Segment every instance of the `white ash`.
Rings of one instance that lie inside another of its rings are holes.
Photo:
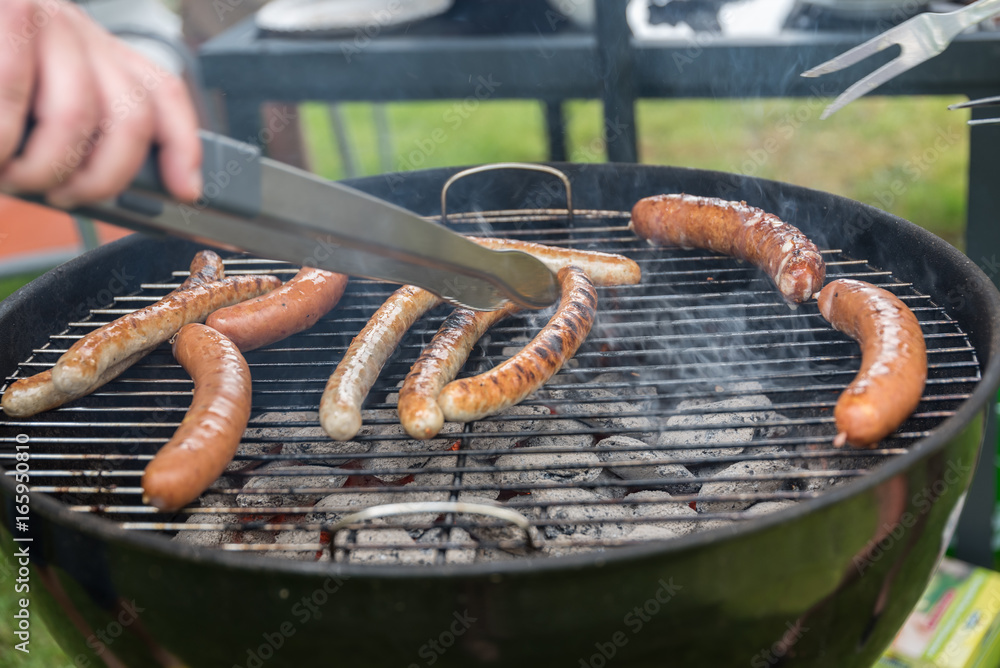
[[[538,448],[555,448],[576,449],[591,448],[594,444],[594,436],[590,434],[546,434],[530,437],[523,442],[523,449]],[[557,422],[563,423],[568,422],[561,420]]]
[[[493,547],[480,547],[475,552],[474,563],[493,563],[503,561],[511,561],[520,559],[523,555],[528,553],[522,551],[520,554]]]
[[[274,455],[282,452],[283,448],[282,443],[264,442],[245,442],[251,437],[245,432],[243,437],[244,441],[239,444],[233,459],[226,465],[225,473],[237,473],[250,471],[264,464],[264,460],[260,459],[267,455]]]
[[[719,472],[715,477],[738,477],[742,479],[733,481],[708,481],[702,486],[697,503],[697,511],[706,513],[739,511],[746,509],[756,502],[753,498],[737,500],[720,500],[708,501],[703,499],[711,496],[726,495],[756,495],[773,492],[782,489],[787,482],[782,479],[766,479],[765,476],[770,476],[788,471],[790,467],[785,460],[768,461],[740,462],[732,465]]]
[[[615,435],[597,442],[598,457],[608,465],[609,470],[622,478],[630,480],[641,480],[663,478],[679,478],[690,479],[690,482],[674,483],[663,485],[657,485],[657,489],[661,489],[672,494],[684,495],[697,493],[702,483],[683,465],[664,462],[678,456],[673,450],[660,451],[654,450],[644,442],[627,436]],[[601,451],[609,448],[623,448],[617,451]],[[643,448],[637,450],[631,448]]]
[[[310,506],[328,494],[330,490],[342,487],[347,478],[340,470],[321,466],[296,466],[283,462],[272,462],[256,470],[257,475],[249,478],[237,498],[237,506],[251,508],[292,506]],[[321,491],[314,492],[293,492],[291,489],[315,488]]]
[[[647,490],[630,494],[625,499],[632,514],[637,519],[642,520],[642,525],[657,527],[675,536],[685,535],[698,529],[697,519],[698,513],[688,505],[677,501],[667,492]],[[631,539],[639,536],[632,535]]]
[[[371,442],[339,441],[327,440],[323,442],[303,442],[285,443],[282,449],[282,454],[300,458],[304,454],[307,457],[297,460],[305,463],[323,466],[338,466],[355,458],[360,454],[366,454],[371,449]]]
[[[582,452],[571,450],[555,452],[537,452],[532,448],[520,448],[511,453],[500,457],[496,460],[496,465],[500,470],[500,484],[505,489],[517,490],[525,486],[534,486],[540,484],[574,485],[595,480],[602,472],[601,462],[593,451]],[[532,470],[507,470],[528,467]]]
[[[317,551],[324,549],[320,544],[321,539],[319,531],[297,529],[278,532],[273,543],[277,545],[302,546],[310,549],[298,549],[280,550],[264,553],[269,556],[278,557],[301,561],[317,561]]]
[[[193,545],[210,546],[217,546],[221,544],[234,542],[236,538],[236,531],[220,528],[219,530],[197,529],[182,529],[173,537],[174,541]],[[188,525],[213,525],[240,524],[240,517],[233,514],[209,514],[197,513],[189,516],[184,523]]]
[[[679,535],[674,527],[664,524],[639,524],[634,526],[630,532],[625,536],[624,540],[639,543],[643,543],[659,541],[665,541],[677,538]]]
[[[781,420],[780,416],[771,409],[771,401],[763,394],[744,394],[717,401],[686,400],[679,403],[676,409],[689,412],[669,417],[665,423],[667,428],[675,429],[662,432],[657,440],[658,447],[676,448],[676,458],[707,460],[740,455],[754,437],[757,423]],[[740,389],[760,389],[759,383],[742,383]],[[719,427],[728,424],[747,425],[742,427]],[[713,447],[721,444],[732,444],[731,447]]]
[[[274,451],[279,447],[282,454],[318,454],[329,455],[329,458],[310,460],[310,464],[329,466],[335,466],[351,459],[351,455],[366,452],[369,444],[361,443],[332,441],[319,424],[319,417],[317,411],[279,411],[264,413],[253,418],[244,433],[238,454],[256,456]],[[242,470],[255,463],[252,461],[233,461],[233,470]],[[251,442],[257,439],[264,441],[257,443]]]
[[[646,396],[641,395],[630,397],[623,401],[622,393],[599,387],[592,388],[583,383],[579,388],[552,390],[547,391],[544,395],[559,403],[553,408],[557,414],[563,414],[583,422],[592,428],[611,433],[626,433],[641,440],[651,440],[656,438],[657,428],[654,422],[647,417],[654,409],[654,403]]]
[[[436,439],[425,441],[404,439],[399,440],[385,440],[373,442],[369,454],[376,456],[361,458],[359,467],[366,473],[388,483],[396,482],[423,469],[432,459],[428,453],[417,456],[405,456],[406,453],[426,453],[445,450],[451,448],[452,442],[444,439]]]
[[[519,432],[528,432],[547,431],[549,420],[531,418],[551,415],[550,410],[544,406],[530,405],[515,405],[489,419],[475,422],[472,427],[472,433],[483,435],[463,441],[463,449],[478,450],[508,450],[527,437]]]
[[[745,510],[746,515],[764,515],[798,505],[794,500],[775,500],[773,501],[764,501],[757,503]]]
[[[458,501],[474,503],[484,501],[489,502],[496,500],[500,493],[500,475],[494,471],[484,472],[462,472],[461,483],[462,488],[473,487],[482,487],[482,489],[462,489],[458,496]],[[492,467],[492,464],[485,460],[480,460],[473,458],[467,458],[465,465],[469,468],[488,466]]]
[[[703,521],[698,524],[698,531],[704,532],[721,529],[730,534],[734,533],[739,523],[737,520],[725,519],[712,519],[710,520]]]
[[[509,339],[508,345],[502,347],[500,357],[505,360],[515,355],[523,349],[532,339],[531,337],[523,336],[516,336]]]
[[[626,496],[628,489],[623,479],[606,469],[602,469],[601,473],[594,480],[595,486],[589,486],[586,488],[606,499],[621,499]]]
[[[430,565],[435,563],[437,549],[415,549],[419,545],[405,530],[392,528],[360,529],[351,541],[348,531],[339,532],[335,538],[334,561],[345,563],[382,564],[391,565]],[[394,544],[398,547],[386,547]]]
[[[435,528],[425,533],[416,542],[422,545],[434,546],[438,549],[446,543],[453,543],[464,544],[463,547],[449,548],[445,550],[445,562],[450,564],[467,563],[473,563],[476,555],[476,543],[470,534],[460,527],[451,527],[447,528]]]
[[[545,520],[557,520],[557,524],[547,524],[538,528],[544,538],[543,551],[552,556],[588,551],[600,548],[572,544],[576,540],[592,541],[621,539],[631,530],[632,525],[621,521],[627,511],[617,504],[606,504],[601,496],[585,489],[568,488],[564,489],[542,489],[533,491],[530,497],[518,497],[512,500],[512,507],[518,500],[530,498],[535,503],[546,504],[544,508],[532,508],[529,512],[538,517],[544,516]],[[548,505],[567,503],[571,505]]]

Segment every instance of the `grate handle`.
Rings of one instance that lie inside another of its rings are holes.
[[[563,183],[566,194],[567,217],[571,223],[573,219],[573,212],[571,186],[568,176],[562,171],[548,165],[514,162],[505,162],[478,166],[463,170],[453,175],[444,183],[441,193],[441,224],[447,224],[447,192],[452,185],[459,180],[468,176],[489,171],[507,169],[516,169],[541,172],[555,176]]]
[[[475,503],[459,502],[404,502],[373,506],[344,517],[329,528],[331,558],[335,547],[337,533],[355,523],[371,519],[426,513],[451,513],[484,515],[503,520],[515,525],[524,532],[527,545],[533,550],[540,549],[536,536],[528,519],[520,513],[506,507]]]

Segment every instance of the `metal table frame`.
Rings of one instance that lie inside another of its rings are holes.
[[[869,36],[839,34],[786,35],[766,40],[739,40],[720,37],[685,41],[640,40],[630,36],[626,15],[627,0],[598,1],[597,29],[592,33],[568,29],[545,35],[453,36],[438,37],[359,33],[353,38],[319,40],[260,38],[251,19],[238,25],[202,46],[200,58],[205,85],[223,92],[230,135],[255,142],[262,134],[260,108],[264,102],[335,101],[363,100],[376,102],[465,98],[486,92],[488,99],[533,99],[545,102],[551,158],[565,159],[561,102],[575,97],[603,100],[606,148],[609,161],[638,161],[635,101],[640,98],[828,97],[837,94],[876,65],[874,61],[817,79],[801,79],[799,72],[839,54]],[[1000,34],[976,33],[960,37],[945,53],[894,79],[880,89],[879,95],[962,95],[977,97],[1000,94]],[[995,218],[1000,208],[1000,131],[999,125],[970,127],[969,181],[966,244],[970,257],[1000,286],[1000,227]],[[992,519],[996,496],[996,414],[988,416],[984,453],[958,526],[957,556],[978,565],[993,566]],[[883,61],[896,55],[890,49]]]

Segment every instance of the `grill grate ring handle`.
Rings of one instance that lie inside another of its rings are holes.
[[[474,514],[488,516],[514,524],[524,532],[527,546],[533,551],[541,549],[540,541],[537,531],[524,515],[507,507],[477,503],[442,501],[429,501],[425,502],[408,502],[385,504],[370,507],[344,517],[329,527],[330,539],[329,547],[331,559],[335,557],[336,534],[356,523],[372,519],[427,513],[441,513]]]

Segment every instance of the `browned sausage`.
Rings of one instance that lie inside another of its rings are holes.
[[[597,298],[595,286],[581,269],[571,266],[559,270],[558,277],[561,287],[561,298],[557,311],[537,336],[517,354],[484,374],[450,382],[440,394],[438,401],[445,418],[455,422],[467,422],[499,412],[521,401],[545,383],[574,355],[589,333],[596,315]]]
[[[119,366],[123,360],[148,352],[171,337],[184,325],[194,322],[203,322],[212,311],[262,294],[279,286],[281,282],[276,276],[238,276],[172,293],[161,300],[107,324],[81,338],[58,360],[52,370],[52,379],[56,389],[65,394],[75,394],[85,391],[107,375],[109,369]]]
[[[195,286],[217,281],[224,278],[224,265],[220,256],[212,250],[201,250],[194,257],[190,265],[188,278],[175,291],[183,291]]]
[[[602,286],[630,285],[639,283],[641,279],[641,270],[638,264],[632,260],[621,255],[557,247],[511,239],[468,237],[473,241],[483,246],[496,250],[518,250],[529,254],[540,260],[552,271],[556,273],[565,266],[573,265],[583,270],[595,285]]]
[[[823,288],[818,297],[820,311],[833,327],[858,341],[863,351],[860,372],[838,399],[834,413],[838,434],[834,443],[840,448],[845,442],[857,447],[872,447],[899,427],[916,408],[921,398],[927,375],[926,347],[919,323],[911,310],[892,293],[861,281],[839,278]]]
[[[325,387],[319,408],[321,426],[334,440],[348,441],[356,435],[362,424],[361,406],[383,366],[410,327],[427,311],[440,303],[440,299],[428,291],[412,286],[404,286],[393,293],[371,318],[364,328],[352,341]]]
[[[790,303],[803,303],[822,287],[825,274],[825,264],[817,247],[801,231],[777,217],[745,203],[683,194],[665,194],[642,199],[633,207],[630,228],[639,236],[655,244],[707,249],[748,261],[764,271],[772,280],[785,300]]]
[[[305,267],[281,287],[266,294],[214,312],[206,319],[206,324],[216,329],[236,344],[243,353],[280,340],[311,327],[337,304],[344,293],[348,279],[346,275]]]
[[[71,401],[92,393],[121,374],[146,355],[148,351],[142,351],[124,359],[108,368],[94,383],[77,393],[63,393],[56,388],[52,380],[52,370],[50,369],[12,383],[2,396],[2,407],[5,413],[13,417],[28,417],[60,406]]]
[[[436,435],[443,426],[444,418],[437,401],[442,389],[456,376],[477,342],[489,328],[508,315],[518,310],[516,305],[509,303],[503,307],[494,311],[484,312],[463,308],[456,309],[444,321],[438,331],[411,368],[399,392],[398,411],[401,424],[409,435],[417,439],[429,439]]]
[[[194,500],[220,476],[234,456],[249,419],[251,402],[251,380],[249,368],[237,347],[219,332],[205,325],[194,323],[182,327],[173,342],[173,355],[194,380],[194,391],[191,405],[175,434],[158,452],[146,468],[142,478],[143,501],[163,511],[177,510]]]

